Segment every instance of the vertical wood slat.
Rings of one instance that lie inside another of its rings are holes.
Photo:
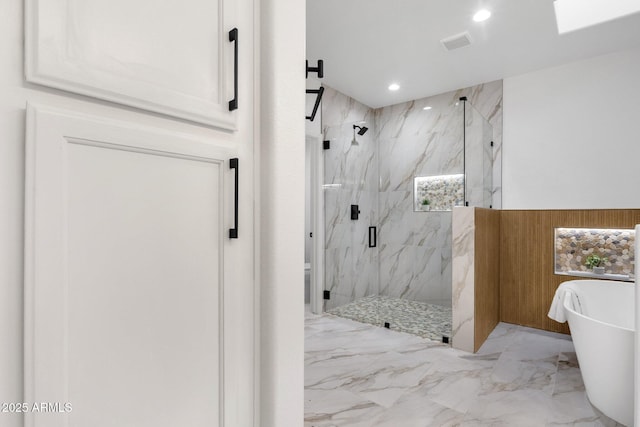
[[[547,314],[555,292],[560,283],[574,279],[570,276],[555,275],[554,244],[554,229],[558,227],[613,228],[633,229],[640,221],[640,209],[610,209],[605,210],[508,210],[500,211],[500,321],[556,332],[569,333],[568,326],[549,319]]]
[[[500,293],[500,211],[488,209],[475,208],[475,232],[474,303],[475,311],[474,322],[474,352],[477,351],[500,320]]]

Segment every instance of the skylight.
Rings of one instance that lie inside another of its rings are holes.
[[[628,15],[640,12],[640,1],[634,0],[554,0],[554,5],[558,31],[561,34],[577,30],[605,22]]]

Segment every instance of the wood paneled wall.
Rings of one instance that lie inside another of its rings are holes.
[[[497,210],[475,208],[475,227],[474,306],[475,310],[474,319],[474,352],[478,350],[500,320],[500,216],[501,212]]]
[[[555,292],[561,282],[572,279],[571,276],[554,275],[554,228],[561,227],[624,228],[633,229],[636,224],[640,224],[640,209],[619,209],[611,210],[500,210],[500,305],[499,312],[501,321],[562,333],[569,333],[567,325],[558,323],[548,318],[547,314]],[[476,245],[482,244],[476,239]],[[476,298],[480,297],[476,290]]]

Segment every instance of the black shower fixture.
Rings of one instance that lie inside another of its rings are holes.
[[[358,135],[364,135],[368,130],[369,129],[365,126],[359,126],[354,124],[353,126],[354,132],[356,128],[360,130],[358,130]]]
[[[314,121],[317,112],[324,92],[324,87],[321,86],[319,89],[306,89],[306,94],[315,94],[316,98],[313,109],[311,116],[306,116],[306,120]],[[317,73],[318,79],[323,78],[323,60],[318,60],[316,67],[309,67],[309,62],[307,59],[306,64],[306,78],[308,78],[309,72],[313,72]]]

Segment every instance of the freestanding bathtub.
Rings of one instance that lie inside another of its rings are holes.
[[[561,286],[565,289],[563,305],[569,326],[588,397],[592,404],[607,416],[626,426],[632,426],[634,414],[634,327],[635,286],[633,283],[603,280],[574,280],[565,282]]]

